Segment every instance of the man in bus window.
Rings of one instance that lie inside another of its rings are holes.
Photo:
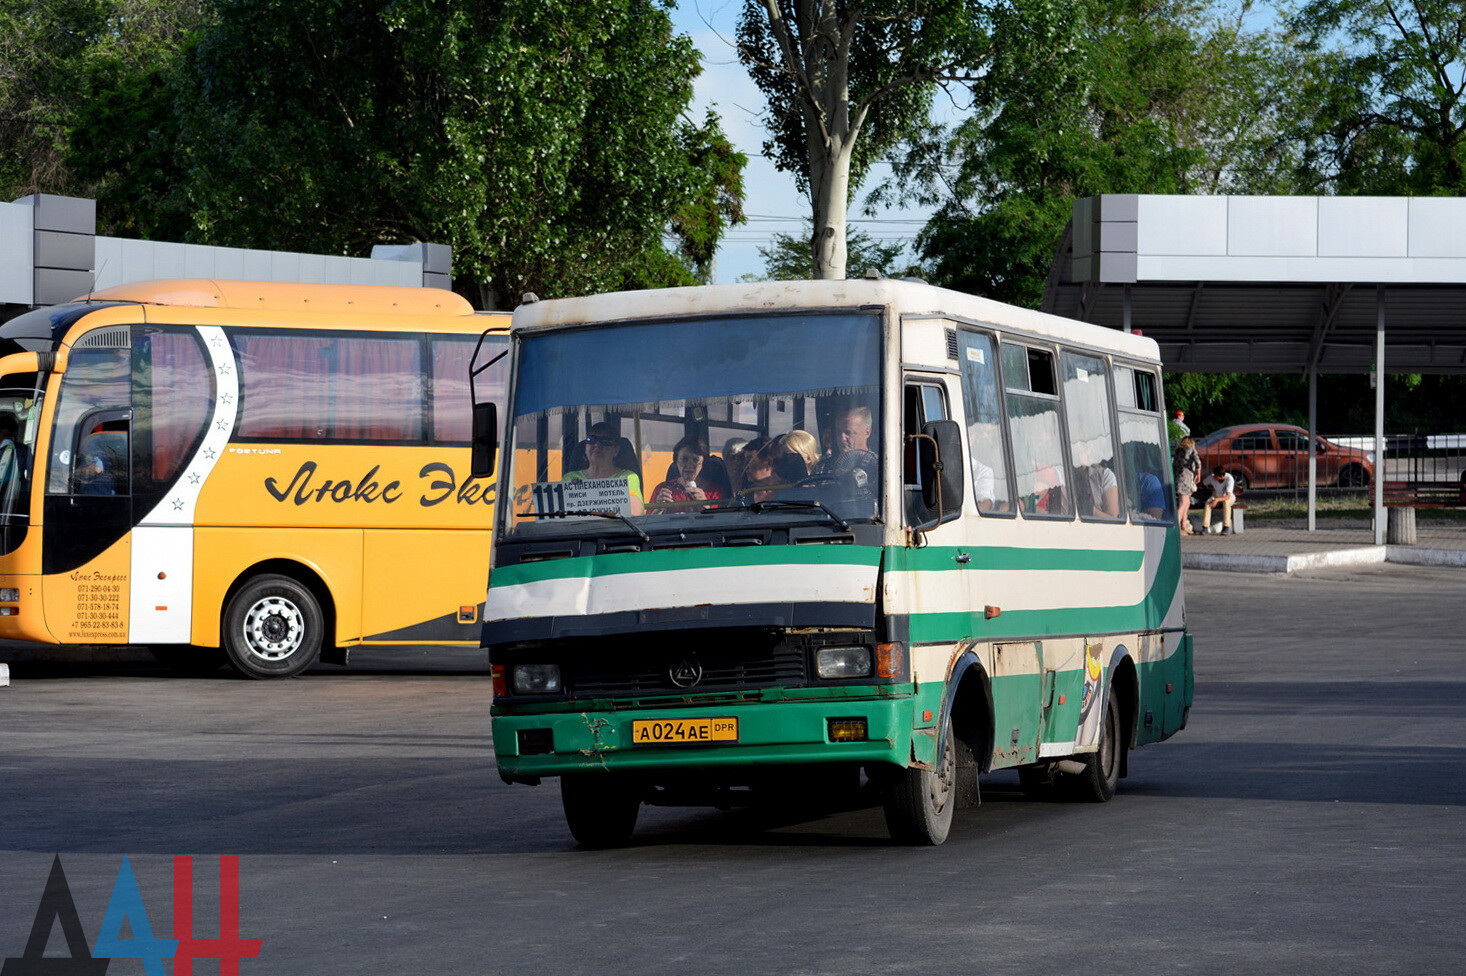
[[[877,474],[877,455],[867,447],[873,427],[872,411],[866,406],[856,406],[846,410],[838,416],[834,428],[835,453],[822,459],[816,466],[814,474],[836,477],[852,474],[857,488],[865,492],[872,491]]]

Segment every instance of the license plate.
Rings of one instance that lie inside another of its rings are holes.
[[[639,745],[711,743],[716,742],[738,742],[738,719],[722,717],[632,721],[632,742]]]

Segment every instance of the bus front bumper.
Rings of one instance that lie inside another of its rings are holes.
[[[811,764],[892,764],[904,767],[912,762],[914,697],[764,702],[701,706],[526,714],[496,713],[491,724],[499,775],[507,781],[535,781],[541,777],[589,771],[632,772],[654,775],[656,771],[719,771],[733,776],[739,767]],[[678,723],[695,730],[716,726],[718,735],[729,735],[728,720],[736,720],[736,739],[666,743],[644,741],[655,732],[648,722],[667,730]],[[858,728],[858,719],[865,722],[865,738],[833,740],[834,730]]]

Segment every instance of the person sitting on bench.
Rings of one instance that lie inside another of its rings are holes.
[[[1208,533],[1213,510],[1219,503],[1223,510],[1223,522],[1220,530],[1221,534],[1229,534],[1232,529],[1232,511],[1235,500],[1235,478],[1221,465],[1216,465],[1203,481],[1203,485],[1211,490],[1211,494],[1204,504],[1202,523],[1203,534]]]

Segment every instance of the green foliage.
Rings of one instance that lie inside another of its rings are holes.
[[[920,238],[921,254],[935,263],[935,279],[954,287],[1028,307],[1040,305],[1044,282],[1075,198],[1100,193],[1260,192],[1286,190],[1292,159],[1280,131],[1291,106],[1281,97],[1303,66],[1276,35],[1245,31],[1240,22],[1217,19],[1206,5],[1188,0],[1087,0],[1058,4],[1043,0],[1017,0],[992,9],[993,57],[989,68],[972,86],[975,112],[946,139],[935,135],[917,144],[896,170],[909,198],[937,209]]]
[[[673,34],[664,6],[644,0],[603,0],[594,6],[526,0],[485,4],[460,0],[343,0],[302,5],[291,0],[224,0],[218,26],[190,53],[181,149],[187,161],[187,196],[198,228],[193,237],[217,243],[357,254],[381,241],[430,240],[453,244],[459,280],[477,285],[484,303],[507,308],[526,290],[548,296],[687,283],[706,270],[724,226],[741,218],[741,163],[711,115],[698,127],[683,119],[700,63],[688,37]],[[670,253],[661,239],[670,228],[676,242]]]
[[[1295,374],[1220,374],[1181,373],[1164,376],[1168,408],[1185,410],[1187,423],[1196,437],[1233,424],[1275,422],[1308,426],[1308,388],[1306,376]],[[1458,405],[1466,396],[1466,376],[1388,374],[1386,378],[1385,403],[1385,425],[1387,433],[1436,432],[1459,432],[1462,427]],[[1374,429],[1374,394],[1365,375],[1321,374],[1317,381],[1317,421],[1320,432],[1327,434],[1361,434]]]
[[[978,0],[745,0],[738,31],[738,54],[766,99],[765,125],[770,135],[763,148],[779,169],[791,173],[810,200],[812,217],[811,258],[816,277],[842,277],[848,265],[845,215],[851,194],[861,185],[873,162],[926,127],[931,103],[937,85],[980,66],[986,54],[986,37],[978,19]]]
[[[1460,0],[1308,0],[1293,11],[1288,23],[1299,34],[1302,48],[1317,55],[1318,70],[1309,75],[1296,97],[1317,108],[1298,130],[1304,152],[1299,175],[1310,187],[1344,193],[1419,195],[1457,194],[1466,190],[1466,7]]]
[[[179,54],[208,22],[208,6],[196,0],[0,0],[0,199],[8,200],[38,192],[91,196],[99,200],[99,230],[104,233],[179,231],[181,225],[162,213],[179,176],[172,164],[173,124],[167,73]]]
[[[809,243],[811,227],[808,221],[804,237],[784,234],[776,234],[769,246],[758,249],[766,264],[763,276],[745,275],[743,281],[785,281],[810,279],[815,276]],[[908,263],[903,269],[898,264],[906,247],[900,243],[884,243],[874,239],[863,230],[855,229],[847,234],[847,278],[862,278],[870,268],[888,277],[919,276],[920,269]]]

